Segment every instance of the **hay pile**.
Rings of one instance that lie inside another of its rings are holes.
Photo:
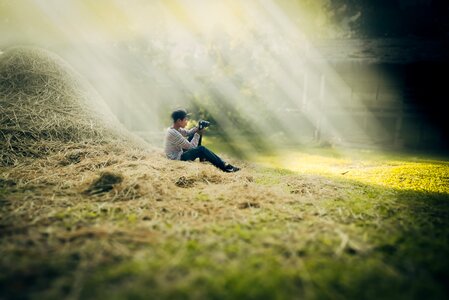
[[[85,81],[66,63],[59,57],[45,50],[26,47],[14,47],[0,55],[0,165],[12,165],[22,157],[39,157],[55,150],[60,151],[66,142],[81,142],[104,143],[110,141],[125,140],[129,143],[142,147],[144,143],[132,137],[124,130],[92,87]]]

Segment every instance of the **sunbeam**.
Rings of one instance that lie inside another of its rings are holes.
[[[3,1],[3,27],[6,35],[2,42],[3,49],[18,43],[44,47],[57,53],[66,60],[97,89],[113,112],[125,126],[155,145],[161,145],[163,128],[168,125],[168,114],[174,107],[186,107],[194,112],[195,118],[211,118],[214,124],[210,130],[210,135],[224,138],[239,154],[263,152],[268,149],[275,151],[285,146],[318,145],[333,145],[344,151],[344,147],[378,147],[392,145],[388,141],[394,138],[394,144],[400,144],[401,119],[396,120],[396,131],[378,121],[362,92],[356,92],[340,75],[314,44],[325,33],[339,28],[329,20],[323,21],[325,2],[291,4],[285,1],[264,0],[258,1],[126,1],[56,1],[22,0],[14,2]],[[316,28],[308,26],[312,15],[318,16]],[[15,35],[10,34],[5,25],[16,31]],[[352,52],[360,51],[355,47]]]

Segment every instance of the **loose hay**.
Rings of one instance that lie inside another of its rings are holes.
[[[70,151],[64,154],[64,158],[65,159],[61,160],[60,165],[65,166],[72,164],[76,164],[81,162],[81,160],[85,158],[88,153],[86,151],[78,149],[74,149],[76,150]]]
[[[243,203],[239,203],[238,206],[239,209],[254,208],[260,208],[260,204],[253,202],[241,202]]]
[[[269,288],[281,290],[285,283],[298,288],[298,280],[308,280],[302,275],[300,262],[317,259],[318,265],[308,264],[310,274],[326,277],[330,274],[343,274],[348,278],[360,270],[369,274],[374,266],[383,286],[388,286],[393,278],[400,278],[406,288],[421,279],[411,280],[408,273],[400,273],[403,266],[408,266],[415,252],[424,257],[429,253],[443,253],[429,262],[443,262],[447,243],[427,243],[435,239],[431,231],[438,227],[442,236],[447,233],[447,203],[433,208],[427,200],[410,210],[409,204],[395,200],[396,195],[383,192],[368,198],[360,198],[366,190],[351,183],[334,181],[320,177],[268,171],[239,163],[245,167],[238,173],[224,173],[209,164],[165,160],[161,152],[130,149],[122,143],[97,144],[81,143],[67,143],[64,149],[44,157],[0,168],[4,194],[0,199],[0,249],[4,288],[0,290],[7,299],[34,295],[38,298],[70,298],[67,293],[79,291],[80,299],[108,298],[108,292],[114,285],[127,299],[133,295],[130,285],[144,291],[164,293],[164,286],[179,291],[185,286],[200,293],[198,298],[213,298],[208,283],[224,287],[218,298],[226,298],[229,284],[214,280],[223,275],[234,282],[240,282],[242,278],[271,279],[277,276],[283,281]],[[407,244],[394,244],[398,239],[421,242],[411,248],[406,259],[394,259],[399,266],[385,265],[383,252],[394,251]],[[83,194],[86,189],[107,186],[110,190],[93,195]],[[338,292],[333,286],[341,281],[318,281],[333,294]],[[447,263],[441,267],[436,264],[427,277],[445,273]],[[181,179],[191,182],[192,187],[184,188],[175,184]],[[422,224],[413,218],[423,212],[429,216]],[[302,293],[302,289],[285,292],[285,298]],[[265,286],[250,281],[244,288]],[[321,292],[313,285],[308,288],[309,293]],[[410,223],[419,231],[410,235]],[[60,165],[69,158],[73,163]],[[239,298],[241,292],[228,298]],[[427,265],[418,267],[427,272]],[[47,275],[51,272],[56,272],[54,278]],[[150,288],[147,282],[157,282]],[[267,290],[257,298],[264,298]],[[418,247],[423,242],[425,250]]]
[[[106,143],[112,140],[126,140],[129,145],[143,146],[143,142],[131,137],[121,126],[92,87],[85,81],[66,63],[56,55],[42,49],[22,47],[16,47],[8,50],[0,56],[0,165],[10,165],[16,163],[19,158],[24,157],[36,158],[61,149],[65,143],[87,141],[94,143]]]
[[[8,179],[4,179],[0,178],[0,188],[15,186],[16,184],[16,182],[12,180]]]
[[[187,178],[184,176],[180,176],[176,182],[175,181],[176,186],[186,188],[194,186],[195,180],[191,178]]]
[[[115,185],[122,182],[123,180],[123,176],[119,174],[109,173],[111,172],[106,172],[102,174],[101,175],[101,176],[90,185],[90,186],[84,193],[88,195],[92,195],[99,194],[111,191]]]

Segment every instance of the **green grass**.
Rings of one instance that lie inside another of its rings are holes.
[[[76,202],[76,195],[70,206],[43,217],[41,227],[26,222],[27,210],[22,214],[2,206],[4,221],[12,215],[29,227],[25,229],[3,222],[1,244],[2,250],[0,284],[2,298],[95,299],[391,299],[446,299],[449,295],[447,284],[449,277],[449,169],[447,161],[415,157],[362,152],[353,152],[351,156],[316,151],[320,154],[288,151],[281,157],[267,156],[256,158],[265,165],[247,168],[240,179],[226,183],[196,185],[188,189],[176,188],[177,193],[157,201],[152,198],[123,202],[89,201]],[[2,198],[19,200],[27,192],[4,187]],[[247,206],[238,206],[243,202],[254,203]],[[72,235],[61,234],[70,228]]]

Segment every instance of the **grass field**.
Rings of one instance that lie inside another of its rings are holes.
[[[281,156],[258,156],[254,162],[230,161],[242,167],[243,171],[233,174],[225,174],[207,164],[166,161],[159,151],[147,152],[127,149],[120,145],[111,146],[84,144],[67,145],[66,151],[35,159],[24,159],[13,166],[0,168],[0,299],[327,299],[448,299],[449,292],[449,161],[413,155],[388,155],[372,152],[353,150],[348,157],[329,149],[285,150]]]

